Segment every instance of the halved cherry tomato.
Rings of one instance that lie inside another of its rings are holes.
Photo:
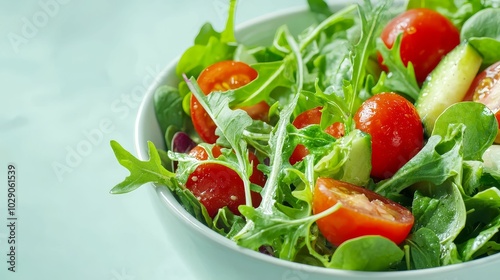
[[[391,176],[423,147],[424,133],[420,117],[413,104],[400,95],[393,93],[381,93],[370,98],[363,103],[354,116],[354,120],[357,128],[371,135],[372,149],[372,165],[371,176],[378,179],[384,179]]]
[[[207,95],[214,91],[226,91],[232,89],[236,89],[245,85],[256,79],[258,73],[251,67],[243,62],[233,61],[220,61],[208,67],[202,71],[197,80],[201,90]],[[215,143],[218,137],[215,133],[216,125],[204,109],[199,103],[195,96],[191,96],[190,109],[193,126],[203,141],[209,143]],[[254,119],[266,121],[268,115],[269,105],[263,101],[252,106],[239,107],[244,110]]]
[[[238,206],[245,204],[245,194],[243,181],[235,171],[223,165],[212,163],[201,163],[190,175],[186,183],[186,188],[190,190],[195,196],[206,208],[209,214],[213,219],[220,208],[227,206],[231,212],[240,215]],[[250,178],[251,182],[260,186],[264,186],[266,178],[262,172],[256,168],[259,163],[257,158],[253,153],[249,153],[249,159],[253,165],[253,172]],[[196,146],[188,154],[200,160],[206,160],[208,157],[206,150],[200,146]],[[252,191],[251,194],[253,207],[258,207],[262,199],[260,194]],[[221,155],[221,150],[219,146],[215,146],[211,149],[215,158]]]
[[[452,22],[438,12],[425,8],[409,9],[393,19],[386,25],[381,34],[381,38],[388,48],[392,48],[394,42],[399,34],[403,32],[401,43],[400,56],[405,66],[411,61],[414,68],[416,77],[418,82],[422,83],[443,57],[445,55],[460,43],[460,39],[459,30],[454,26]],[[383,64],[381,55],[379,54],[379,61],[384,70],[387,70]]]
[[[362,236],[371,235],[379,235],[387,238],[398,244],[404,241],[413,226],[414,218],[410,211],[402,206],[374,192],[351,184],[329,178],[318,178],[313,193],[313,213],[318,214],[328,209],[338,203],[343,204],[338,210],[329,215],[318,220],[317,224],[320,231],[330,243],[337,246],[350,239]]]
[[[499,61],[485,69],[485,70],[478,74],[474,80],[466,95],[465,100],[474,101],[482,103],[485,105],[494,113],[499,124],[499,131],[496,138],[495,142],[500,144],[500,61]]]
[[[322,112],[322,106],[310,109],[299,114],[292,123],[296,128],[300,129],[313,124],[320,124]],[[309,154],[309,153],[306,147],[300,144],[295,148],[289,160],[290,164],[294,164],[300,161]],[[331,135],[336,138],[339,138],[343,136],[345,131],[343,123],[337,122],[325,128],[325,132]]]

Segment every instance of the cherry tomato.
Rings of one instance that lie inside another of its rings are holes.
[[[371,176],[380,179],[384,179],[391,176],[423,147],[424,134],[421,120],[414,106],[402,96],[395,93],[381,93],[370,98],[363,103],[354,116],[354,120],[357,128],[371,135],[372,149],[372,165]]]
[[[213,219],[220,208],[227,206],[231,212],[239,215],[238,206],[245,204],[245,194],[243,181],[235,171],[223,165],[215,163],[201,163],[190,175],[186,183],[186,188],[190,190],[195,196],[206,208],[209,214]],[[264,175],[257,167],[259,162],[257,158],[253,153],[249,153],[249,159],[253,165],[253,172],[250,178],[251,182],[260,186],[264,186],[266,179]],[[202,146],[197,146],[188,153],[199,160],[205,160],[209,157],[206,151]],[[260,194],[256,192],[251,192],[252,201],[253,207],[258,207],[262,199]],[[221,155],[220,147],[214,146],[212,151],[215,158]]]
[[[202,71],[197,80],[201,90],[207,95],[214,91],[226,91],[232,89],[236,89],[245,85],[256,79],[258,73],[248,65],[242,62],[234,61],[220,61],[208,67]],[[193,126],[203,141],[209,143],[215,143],[218,137],[215,133],[216,125],[204,109],[199,103],[196,97],[192,96],[190,102],[190,109]],[[240,107],[244,110],[254,119],[266,121],[268,115],[269,105],[263,101],[252,106]]]
[[[350,239],[362,236],[371,235],[379,235],[385,237],[398,244],[404,241],[413,226],[414,218],[411,212],[402,206],[374,192],[348,183],[328,178],[318,178],[313,193],[313,213],[318,214],[328,209],[337,203],[343,204],[338,210],[327,216],[317,220],[317,224],[320,231],[330,243],[337,246]]]
[[[296,128],[300,129],[312,124],[320,124],[322,112],[321,113],[322,107],[316,107],[303,112],[296,117],[292,123]],[[294,164],[302,160],[309,153],[306,147],[300,144],[295,148],[289,160],[290,164]],[[336,138],[341,138],[344,134],[344,127],[342,123],[337,122],[325,128],[325,132],[331,135]]]
[[[467,93],[465,100],[474,101],[482,103],[485,105],[494,113],[499,124],[499,131],[496,138],[495,142],[500,144],[500,61],[490,66],[483,71],[477,75]]]
[[[414,68],[416,77],[418,82],[422,83],[428,75],[437,65],[443,57],[460,43],[460,39],[459,30],[454,26],[452,22],[438,12],[424,8],[413,9],[408,10],[393,19],[386,25],[381,34],[381,38],[388,48],[392,48],[394,42],[399,34],[403,32],[401,43],[400,52],[400,56],[405,66],[411,61]],[[381,55],[379,54],[378,58],[383,69],[387,71],[386,67],[383,64]]]

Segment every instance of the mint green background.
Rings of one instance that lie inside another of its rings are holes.
[[[151,195],[147,189],[140,189],[128,195],[112,196],[107,191],[129,173],[116,162],[109,146],[109,140],[116,139],[127,149],[134,151],[133,138],[135,117],[142,96],[156,74],[190,45],[200,26],[208,20],[220,30],[224,24],[227,2],[222,0],[205,0],[97,1],[69,0],[11,1],[1,0],[0,5],[0,279],[94,279],[117,280],[148,279],[194,279],[190,273],[198,265],[191,260],[176,258],[176,241],[167,239],[158,213],[153,206]],[[17,168],[17,252],[16,273],[7,272],[7,163],[13,163]],[[241,22],[285,8],[306,5],[306,0],[240,0],[236,21]]]

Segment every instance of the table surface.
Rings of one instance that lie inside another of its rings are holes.
[[[26,1],[1,1],[0,6],[0,81],[2,87],[0,103],[0,230],[0,279],[93,279],[120,280],[143,279],[195,279],[189,274],[196,265],[189,260],[176,258],[173,241],[166,238],[158,213],[153,207],[149,190],[141,189],[127,195],[110,195],[109,190],[129,173],[116,162],[109,143],[113,138],[133,152],[134,123],[138,107],[148,85],[161,69],[191,45],[200,26],[209,20],[219,31],[224,25],[228,5],[226,0],[175,0],[125,1],[30,0]],[[251,0],[238,3],[237,23],[293,6],[306,6],[306,0]],[[15,189],[8,189],[9,164],[15,167]],[[8,264],[11,245],[15,245],[15,263]],[[15,264],[15,273],[7,270]]]

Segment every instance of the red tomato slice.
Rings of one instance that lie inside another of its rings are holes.
[[[371,176],[378,179],[383,179],[391,177],[395,172],[423,148],[424,135],[423,128],[420,117],[413,104],[400,95],[393,93],[381,93],[370,98],[363,103],[354,116],[354,120],[357,128],[371,135],[372,149],[372,165]]]
[[[485,105],[494,113],[499,124],[499,131],[496,138],[495,142],[500,144],[500,61],[492,65],[487,68],[483,71],[477,75],[468,91],[467,95],[464,99],[466,100],[479,102]]]
[[[234,61],[222,61],[214,64],[202,71],[197,80],[201,90],[207,95],[214,91],[226,91],[232,89],[236,89],[245,85],[256,79],[258,73],[248,65],[242,62]],[[199,103],[195,96],[191,96],[190,109],[193,126],[203,141],[209,143],[215,143],[218,137],[215,133],[216,125],[204,109]],[[244,110],[254,119],[266,121],[268,115],[269,105],[263,101],[255,105],[239,108]]]
[[[212,218],[215,217],[219,209],[227,206],[232,213],[239,215],[238,205],[244,205],[246,201],[243,181],[235,171],[225,166],[214,163],[201,163],[190,175],[186,183],[186,188],[190,190],[195,196],[206,208],[208,213]],[[259,163],[257,158],[253,153],[249,153],[249,159],[253,165],[253,172],[250,178],[251,182],[260,186],[264,186],[266,179],[263,173],[256,168]],[[205,149],[201,146],[197,146],[190,151],[190,155],[200,160],[204,160],[208,159],[208,155]],[[260,194],[256,192],[251,192],[252,201],[253,207],[258,207],[262,199]],[[221,151],[219,146],[214,146],[212,150],[214,157],[221,156]]]
[[[437,65],[443,57],[460,43],[460,39],[459,30],[454,26],[452,22],[442,15],[435,11],[423,8],[408,10],[396,17],[386,25],[381,34],[381,38],[388,48],[392,48],[394,42],[399,34],[403,33],[401,42],[400,55],[402,60],[405,65],[412,62],[417,80],[420,84],[424,81],[428,75]],[[383,64],[381,55],[379,54],[379,61],[382,67],[387,71],[386,67]]]
[[[320,124],[322,112],[321,113],[322,107],[316,107],[303,112],[298,115],[292,123],[296,128],[300,129],[313,124]],[[300,161],[310,153],[305,146],[299,144],[295,149],[292,154],[289,160],[290,164],[294,164]],[[331,135],[336,138],[339,138],[343,136],[345,131],[343,123],[336,122],[325,129],[325,132]]]
[[[369,235],[379,235],[387,238],[398,244],[404,241],[413,226],[414,218],[411,212],[402,206],[372,191],[340,181],[328,178],[318,178],[315,187],[313,194],[313,213],[318,214],[328,209],[337,203],[343,204],[338,210],[329,215],[318,220],[317,223],[320,231],[331,244],[338,246],[349,239]]]

